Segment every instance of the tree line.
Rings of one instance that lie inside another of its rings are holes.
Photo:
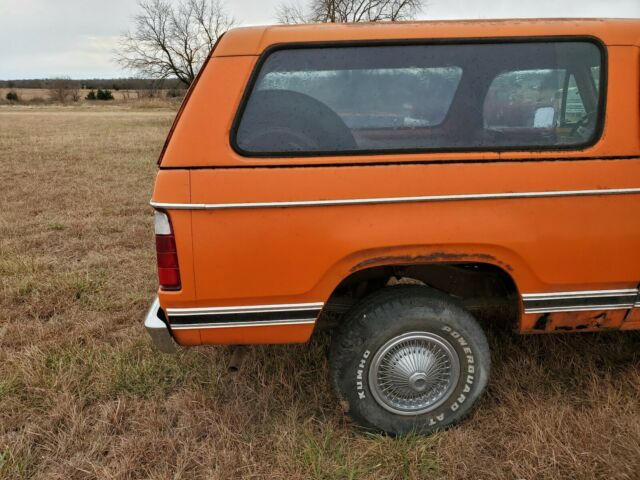
[[[12,80],[0,81],[0,88],[8,89],[4,99],[10,102],[43,103],[47,102],[60,103],[67,103],[78,102],[83,99],[91,101],[98,100],[106,101],[115,100],[114,91],[120,91],[119,98],[125,100],[132,98],[181,97],[187,92],[176,79],[169,79],[162,81],[147,79],[104,79],[76,80],[64,78],[44,79]],[[26,100],[20,89],[31,89],[42,90],[44,94],[37,95],[29,94]]]
[[[80,89],[96,90],[99,89],[109,89],[114,91],[123,90],[135,90],[174,89],[181,88],[181,82],[174,78],[168,78],[163,81],[158,81],[157,79],[145,78],[98,79],[43,78],[45,79],[0,80],[0,88],[19,89],[49,89],[58,84],[63,83],[69,86],[69,88],[76,87]]]

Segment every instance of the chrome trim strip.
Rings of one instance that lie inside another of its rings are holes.
[[[616,304],[614,305],[594,305],[579,307],[581,306],[567,307],[559,307],[537,308],[525,308],[525,314],[534,313],[543,313],[566,312],[588,311],[609,310],[614,310],[627,309],[632,308],[633,304]]]
[[[192,324],[172,325],[172,330],[199,329],[233,328],[254,327],[286,326],[295,325],[308,325],[315,324],[316,320],[315,318],[311,319],[280,320],[274,321],[246,322],[230,322],[220,323],[198,324]]]
[[[219,315],[234,313],[240,314],[245,313],[289,312],[292,311],[320,311],[324,305],[323,301],[313,303],[291,304],[260,305],[250,306],[203,307],[205,308],[167,308],[167,316]]]
[[[543,293],[538,293],[522,294],[523,300],[544,300],[559,299],[582,298],[597,298],[617,296],[635,296],[639,293],[637,289],[620,289],[616,290],[602,290],[580,291],[561,292]]]
[[[335,206],[381,204],[410,203],[449,201],[484,200],[501,199],[519,199],[553,197],[613,195],[640,194],[640,188],[618,188],[616,189],[601,189],[529,192],[515,192],[472,194],[437,195],[425,196],[365,198],[329,200],[287,201],[236,203],[216,203],[212,204],[202,203],[167,203],[150,201],[150,205],[154,208],[176,210],[215,210],[236,209],[269,208],[311,207],[324,206]]]
[[[536,313],[571,312],[582,311],[612,310],[633,308],[639,302],[637,301],[639,293],[639,289],[616,289],[612,290],[597,290],[522,294],[522,298],[525,314]]]

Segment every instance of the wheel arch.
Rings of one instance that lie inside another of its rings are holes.
[[[454,252],[436,252],[416,255],[387,255],[372,257],[360,261],[347,272],[332,290],[318,323],[319,329],[330,328],[339,323],[343,314],[364,297],[384,287],[399,284],[421,284],[450,295],[458,300],[478,317],[505,322],[517,329],[519,328],[522,310],[520,293],[512,265],[489,254],[469,254]]]

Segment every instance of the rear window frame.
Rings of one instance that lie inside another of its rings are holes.
[[[293,158],[375,156],[410,154],[496,152],[583,151],[596,145],[602,139],[606,114],[608,86],[608,54],[606,44],[596,36],[586,35],[562,35],[560,36],[533,36],[461,38],[389,40],[347,40],[280,43],[271,45],[262,52],[252,71],[235,114],[229,136],[230,145],[236,154],[248,158],[262,158],[266,159]],[[397,47],[408,46],[494,44],[541,43],[569,43],[572,42],[590,43],[597,47],[600,53],[600,75],[598,91],[598,112],[593,137],[587,141],[579,144],[563,145],[524,145],[497,147],[455,147],[409,148],[295,152],[253,152],[245,150],[237,144],[237,136],[241,121],[252,93],[260,76],[262,68],[271,54],[277,51],[293,49],[324,48],[368,47],[391,46]]]

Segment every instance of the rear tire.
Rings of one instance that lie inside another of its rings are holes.
[[[467,415],[487,385],[490,367],[490,355],[486,337],[475,319],[450,296],[422,286],[401,285],[382,289],[367,297],[350,311],[332,338],[329,354],[332,384],[337,395],[352,419],[365,429],[396,435],[412,433],[430,433],[456,423]]]

